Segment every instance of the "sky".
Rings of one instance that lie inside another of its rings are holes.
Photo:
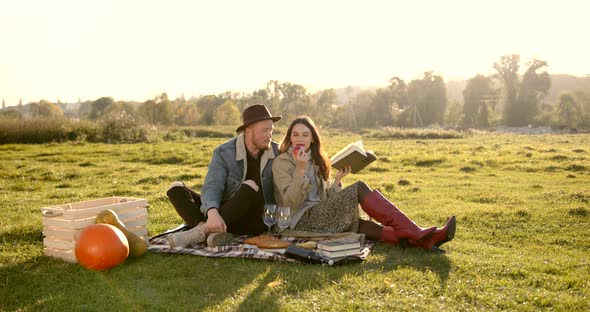
[[[552,74],[569,74],[583,76],[590,73],[590,43],[588,39],[590,1],[498,0],[396,1],[299,0],[295,1],[229,0],[206,1],[56,0],[0,0],[0,97],[8,106],[40,100],[71,102],[91,100],[104,96],[126,101],[144,101],[166,92],[170,98],[217,94],[227,91],[250,92],[264,88],[269,79],[300,84],[312,92],[328,88],[352,86],[386,86],[391,77],[398,76],[405,80],[420,79],[425,71],[433,71],[448,81],[493,73],[493,65],[502,55],[521,54],[521,72],[532,57],[547,61],[549,66],[543,69]]]

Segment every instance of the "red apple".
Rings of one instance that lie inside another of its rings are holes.
[[[293,154],[295,158],[296,156],[303,147],[305,145],[301,144],[296,144],[298,145],[295,145],[293,149]]]

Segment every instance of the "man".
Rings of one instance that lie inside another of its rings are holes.
[[[232,237],[231,233],[242,235],[247,234],[258,235],[267,229],[262,220],[262,212],[265,204],[274,204],[272,169],[272,161],[279,153],[278,144],[272,140],[273,125],[281,116],[273,117],[266,106],[258,104],[246,108],[243,113],[243,125],[237,128],[238,136],[224,143],[215,149],[205,179],[201,196],[181,182],[175,182],[166,194],[178,213],[192,230],[172,234],[168,237],[171,247],[184,246],[205,241],[211,247],[225,243]]]

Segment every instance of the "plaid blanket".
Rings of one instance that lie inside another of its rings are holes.
[[[296,262],[300,261],[284,256],[285,249],[279,249],[275,250],[269,249],[261,249],[256,246],[245,244],[244,241],[251,236],[246,235],[237,237],[229,244],[212,248],[207,247],[206,244],[197,244],[184,247],[177,247],[171,248],[168,243],[167,236],[175,232],[183,230],[184,226],[167,231],[164,233],[154,237],[149,240],[148,251],[156,253],[166,253],[189,254],[198,256],[213,257],[232,257],[258,259],[277,261]],[[360,258],[364,261],[374,246],[375,242],[365,240],[361,247],[361,254]],[[275,235],[277,238],[295,243],[302,243],[307,241],[306,239],[277,235]]]

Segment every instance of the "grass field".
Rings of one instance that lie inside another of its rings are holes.
[[[140,311],[144,310],[271,311],[368,311],[373,310],[422,311],[501,310],[534,311],[541,310],[590,311],[590,135],[487,135],[473,134],[460,138],[440,140],[418,139],[364,139],[365,146],[376,151],[380,159],[360,174],[347,177],[344,182],[351,183],[359,179],[380,190],[421,226],[442,225],[449,215],[457,215],[458,225],[456,239],[442,247],[448,253],[439,255],[416,249],[404,249],[379,243],[365,263],[340,267],[330,267],[238,259],[214,259],[183,255],[149,254],[108,271],[98,272],[88,271],[79,266],[43,256],[40,207],[110,196],[146,197],[150,205],[148,230],[154,235],[181,223],[165,196],[166,187],[178,179],[200,189],[213,148],[225,140],[221,138],[140,144],[108,144],[68,143],[37,145],[0,145],[0,310],[32,311],[37,310]],[[332,136],[324,138],[329,145],[328,152],[333,153],[357,137]]]

